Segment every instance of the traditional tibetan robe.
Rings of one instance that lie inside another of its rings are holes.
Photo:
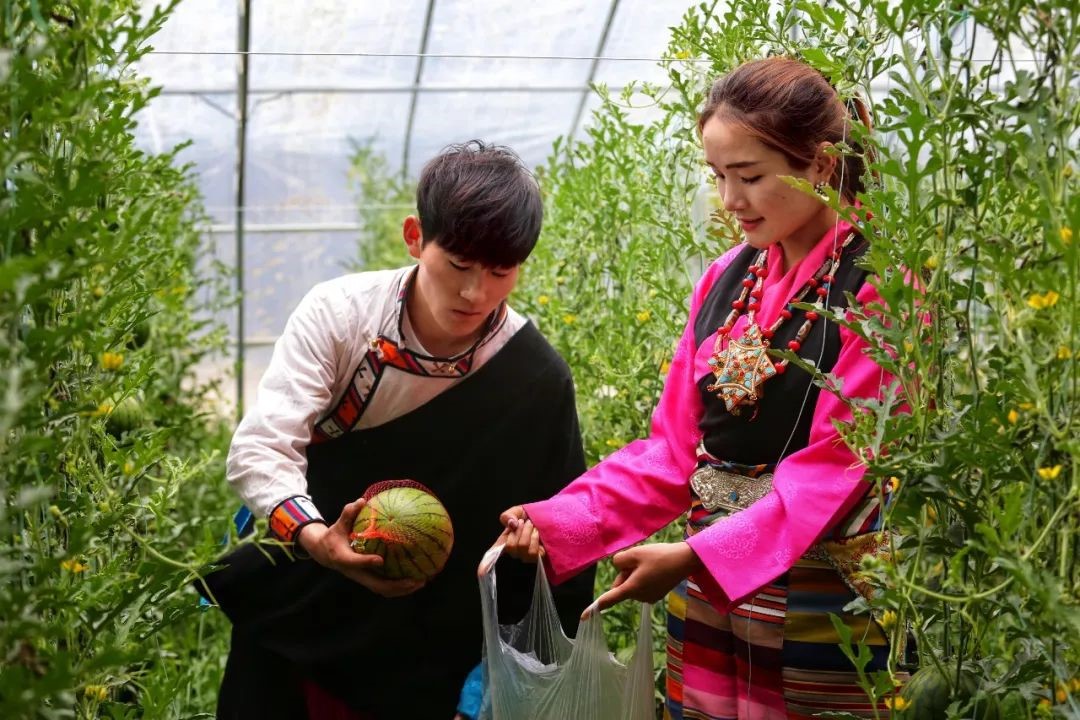
[[[694,289],[688,322],[673,358],[649,436],[614,453],[548,501],[525,505],[545,545],[547,569],[554,582],[565,580],[598,559],[642,540],[685,513],[687,540],[705,567],[669,595],[667,714],[673,718],[799,718],[828,709],[872,715],[851,663],[842,655],[828,613],[838,613],[875,655],[870,669],[885,667],[889,650],[886,635],[871,617],[842,611],[860,589],[849,570],[862,553],[881,551],[880,506],[889,496],[863,480],[865,468],[841,439],[833,423],[851,420],[850,408],[833,394],[819,390],[806,372],[792,363],[760,384],[757,403],[731,408],[717,393],[718,367],[727,367],[736,383],[745,380],[719,350],[731,342],[749,342],[749,330],[775,329],[770,346],[784,348],[799,336],[807,314],[789,304],[850,235],[823,300],[831,310],[845,312],[849,293],[861,307],[879,299],[856,260],[866,249],[847,223],[839,223],[799,262],[785,269],[779,245],[767,250],[755,329],[743,311],[718,345],[717,337],[745,289],[758,281],[753,265],[759,251],[745,245],[732,249],[711,266]],[[850,331],[819,316],[802,336],[796,354],[836,377],[846,397],[881,397],[892,381],[865,353],[866,342]],[[704,499],[689,481],[701,471],[726,479],[705,489],[719,497]],[[774,326],[786,311],[792,317]],[[769,479],[765,486],[748,478]]]
[[[461,684],[482,655],[482,636],[477,567],[485,550],[500,533],[499,513],[510,506],[551,495],[585,470],[570,370],[532,324],[505,306],[496,310],[478,344],[453,359],[428,356],[412,335],[404,304],[412,270],[350,275],[316,287],[293,314],[260,386],[259,397],[235,435],[228,463],[229,478],[254,514],[270,517],[270,526],[287,528],[320,516],[331,522],[372,483],[408,477],[429,487],[447,508],[454,526],[454,547],[445,568],[419,591],[405,597],[385,598],[310,560],[294,560],[274,545],[243,544],[224,558],[223,567],[205,578],[204,595],[220,605],[233,624],[232,648],[219,701],[218,718],[303,718],[309,716],[367,718],[452,718]],[[513,560],[499,567],[499,604],[506,623],[519,620],[531,597],[536,569]],[[589,570],[555,595],[565,626],[572,629],[593,595],[593,572]]]

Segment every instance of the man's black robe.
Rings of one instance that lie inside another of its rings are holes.
[[[378,718],[452,718],[463,679],[481,658],[482,638],[477,566],[484,552],[500,534],[499,513],[513,505],[550,496],[585,470],[570,370],[531,323],[526,325],[493,357],[468,378],[412,412],[384,424],[309,446],[307,478],[313,501],[324,516],[333,520],[372,483],[390,479],[412,478],[432,489],[449,511],[455,531],[454,549],[443,571],[415,594],[389,600],[310,560],[292,562],[279,548],[245,545],[226,556],[224,568],[205,578],[213,596],[233,623],[233,645],[219,701],[218,718],[305,718],[299,679],[312,680],[355,709]],[[501,622],[518,621],[532,596],[535,568],[507,558],[500,562],[498,574]],[[591,569],[554,591],[566,632],[575,630],[579,613],[592,601],[594,573]]]

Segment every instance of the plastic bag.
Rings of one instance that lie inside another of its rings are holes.
[[[630,663],[625,666],[618,662],[607,648],[600,614],[593,605],[587,619],[580,622],[575,640],[568,639],[561,626],[546,576],[539,562],[531,607],[520,623],[502,626],[498,622],[495,566],[504,546],[500,545],[488,550],[480,564],[480,574],[484,636],[484,661],[487,689],[480,718],[486,720],[655,720],[651,614],[649,605],[641,604],[641,618],[636,647]]]

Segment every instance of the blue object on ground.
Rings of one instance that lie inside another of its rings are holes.
[[[476,666],[468,675],[462,688],[457,708],[457,712],[471,720],[478,718],[482,707],[484,686],[483,677],[483,663]]]

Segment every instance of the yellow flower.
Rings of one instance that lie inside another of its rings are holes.
[[[100,358],[101,367],[108,371],[116,371],[123,365],[124,359],[122,354],[110,352],[103,352]]]
[[[644,310],[636,313],[636,318],[639,323],[644,323],[648,321],[651,317],[651,312],[648,310]]]
[[[620,440],[612,439],[608,439],[605,443],[608,447],[617,448],[621,446]]]
[[[890,710],[901,711],[905,710],[910,704],[906,699],[898,695],[893,697],[886,697],[884,700],[885,704]]]
[[[62,568],[75,574],[79,574],[88,570],[88,566],[78,561],[69,559],[62,561],[61,566]]]
[[[891,631],[896,626],[897,620],[897,613],[893,610],[887,610],[883,612],[880,620],[880,624],[883,630],[887,632]]]
[[[540,295],[537,299],[538,304],[542,305],[546,305],[550,302],[550,298],[546,295]]]
[[[108,690],[105,686],[97,685],[87,685],[84,689],[84,695],[88,698],[94,700],[103,701],[108,698]]]
[[[924,263],[924,267],[928,270],[932,271],[937,269],[939,266],[939,262],[937,254],[932,254],[934,255],[929,256]]]
[[[685,50],[679,50],[675,55],[676,58],[683,60],[688,59],[690,55],[689,51]]]
[[[1058,360],[1066,360],[1072,358],[1072,353],[1069,348],[1063,345],[1058,348],[1056,356]]]
[[[1071,244],[1073,236],[1073,230],[1068,227],[1062,227],[1059,231],[1060,238],[1063,244],[1067,245]]]
[[[1027,305],[1032,308],[1038,310],[1053,307],[1058,302],[1060,295],[1051,289],[1044,294],[1035,293],[1028,297],[1027,301]]]
[[[1070,680],[1069,686],[1072,692],[1076,693],[1080,692],[1080,677],[1075,677]]]
[[[664,360],[660,367],[660,375],[666,375],[670,370],[671,364],[668,360]]]
[[[95,417],[105,416],[112,412],[114,406],[110,401],[101,402],[96,409],[90,413]]]
[[[135,467],[134,463],[129,460],[124,463],[122,470],[124,475],[131,475],[135,472]]]
[[[1044,480],[1055,480],[1060,474],[1062,467],[1061,465],[1054,465],[1056,466],[1038,468],[1037,473],[1040,478]]]
[[[565,314],[562,319],[563,319],[564,323],[569,325],[576,322],[576,315],[570,314]]]
[[[1055,698],[1058,704],[1064,704],[1068,698],[1068,694],[1069,695],[1067,686],[1062,682],[1058,687],[1055,694]]]
[[[1008,421],[1010,424],[1014,424],[1018,423],[1019,415],[1016,410],[1012,409],[1014,410],[1010,410],[1007,416]]]
[[[898,489],[900,485],[900,481],[897,476],[890,477],[888,482],[889,486],[891,492],[895,493]]]

